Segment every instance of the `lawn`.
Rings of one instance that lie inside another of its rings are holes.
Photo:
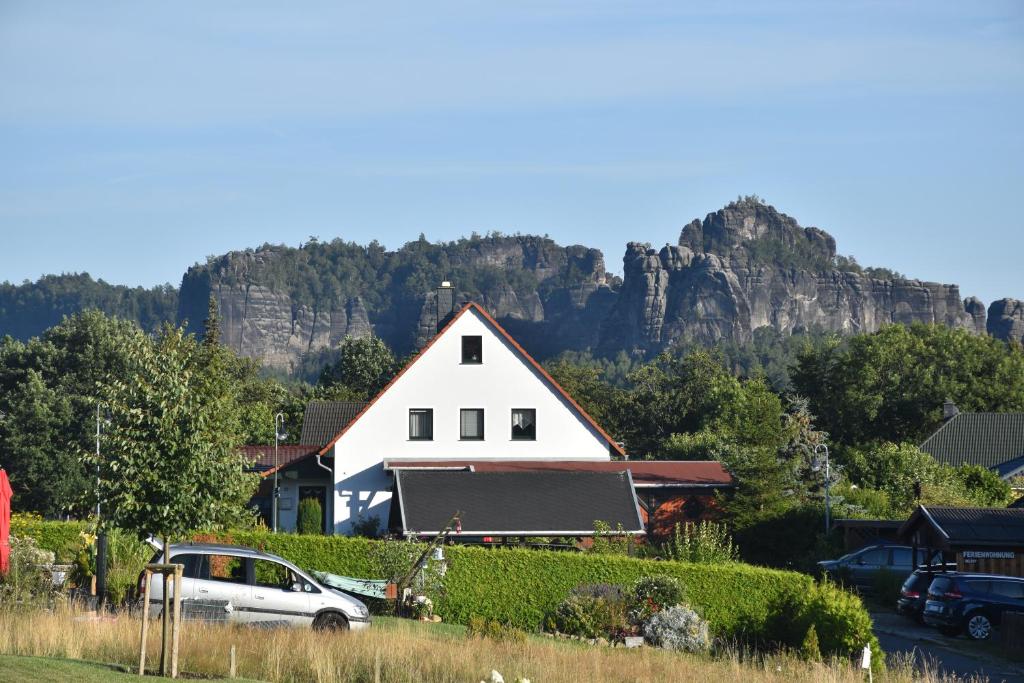
[[[510,683],[520,677],[551,683],[742,680],[752,683],[797,683],[826,680],[835,683],[860,683],[864,676],[847,662],[809,663],[787,654],[743,656],[727,649],[715,657],[673,653],[651,648],[629,650],[556,641],[537,635],[522,640],[500,641],[468,636],[465,627],[377,617],[372,628],[354,633],[319,633],[306,629],[257,629],[187,622],[182,629],[180,670],[219,680],[227,675],[228,653],[233,645],[237,650],[239,676],[262,681],[343,681],[395,683],[461,683],[485,679],[493,668],[501,672]],[[122,668],[86,663],[105,662],[130,668],[138,659],[139,620],[126,616],[98,620],[65,608],[54,611],[0,612],[0,682],[30,680],[61,681],[119,680],[127,677]],[[929,676],[914,679],[906,668],[897,666],[875,680],[903,683],[938,680]],[[158,629],[152,629],[149,666],[157,664]]]

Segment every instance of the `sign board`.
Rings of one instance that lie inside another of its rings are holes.
[[[965,559],[1015,559],[1015,553],[1011,551],[964,551],[962,554]]]
[[[861,668],[870,670],[871,666],[871,651],[870,646],[865,646],[862,651]]]

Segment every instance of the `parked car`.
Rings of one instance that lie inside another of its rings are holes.
[[[181,593],[183,612],[187,615],[201,615],[209,619],[267,626],[278,625],[298,625],[327,630],[360,629],[370,626],[370,616],[366,605],[352,596],[324,585],[308,573],[281,557],[241,546],[210,544],[170,544],[170,562],[184,565]],[[163,582],[154,576],[150,591],[151,609],[158,613],[162,610]],[[152,563],[164,563],[164,553],[159,547]],[[140,596],[144,575],[140,575]]]
[[[922,615],[927,599],[927,591],[934,577],[943,572],[956,571],[956,563],[947,563],[941,565],[921,566],[910,575],[902,585],[896,608],[897,613],[923,623]]]
[[[926,624],[937,627],[944,635],[955,636],[963,632],[973,639],[982,640],[989,638],[994,627],[999,626],[1004,611],[1024,611],[1024,578],[956,572],[936,576],[929,587],[923,616]]]
[[[863,547],[835,560],[821,561],[817,563],[822,572],[834,580],[862,588],[871,589],[881,571],[891,572],[897,580],[903,580],[911,574],[915,566],[929,564],[929,560],[941,562],[941,556],[937,551],[932,558],[927,558],[927,550],[918,548],[916,562],[912,562],[913,549],[909,546],[880,542]]]

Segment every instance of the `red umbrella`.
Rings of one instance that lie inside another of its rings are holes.
[[[8,569],[10,548],[9,543],[10,521],[12,490],[10,486],[6,472],[0,468],[0,573],[6,573]]]

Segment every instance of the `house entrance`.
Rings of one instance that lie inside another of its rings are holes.
[[[320,533],[323,533],[326,528],[327,510],[326,492],[327,488],[324,486],[299,486],[299,502],[308,499],[314,499],[319,502],[321,510]]]

